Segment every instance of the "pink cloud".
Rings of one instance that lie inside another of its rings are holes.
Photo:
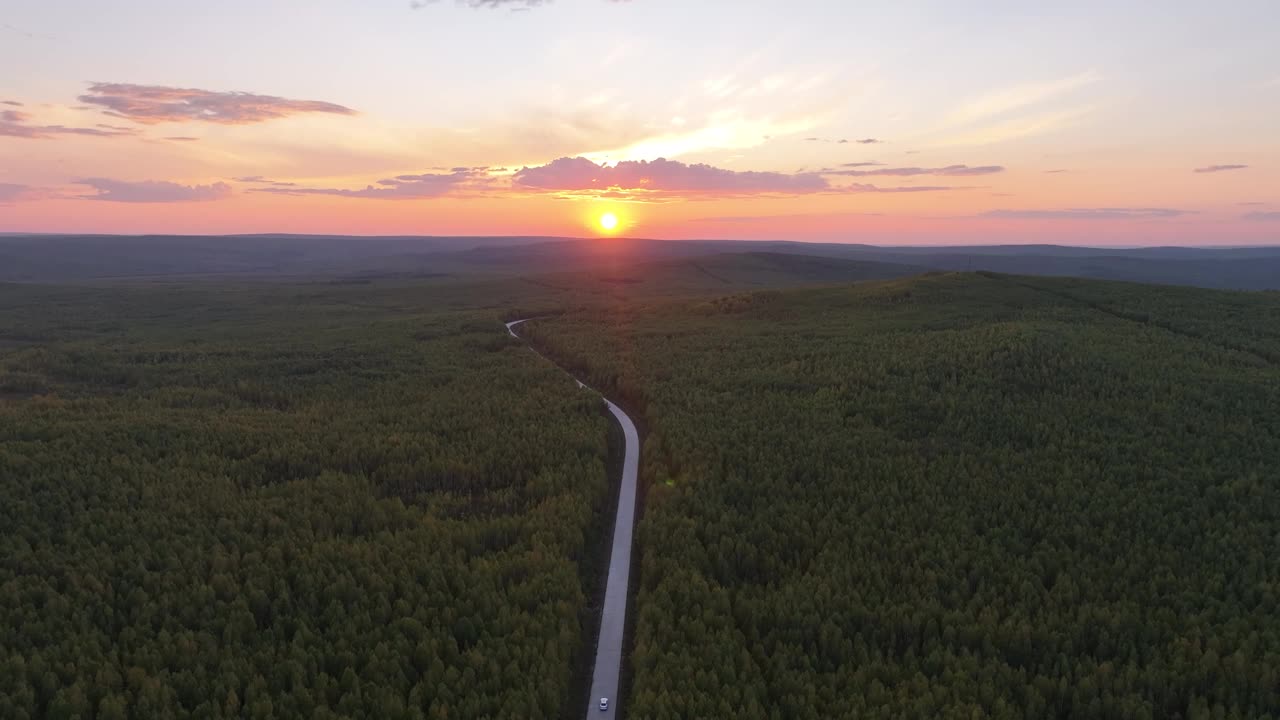
[[[25,197],[31,189],[26,185],[7,183],[0,183],[0,203],[11,202]]]
[[[1222,164],[1220,165],[1212,165],[1204,167],[1196,168],[1192,172],[1199,173],[1212,173],[1244,169],[1248,168],[1250,166],[1241,164]]]
[[[940,176],[974,176],[992,174],[1003,172],[1006,168],[997,165],[972,167],[965,165],[951,165],[937,168],[905,167],[894,168],[886,167],[864,170],[846,170],[834,172],[829,174],[857,177],[872,176],[897,176],[901,177],[925,175]]]
[[[1105,208],[1074,208],[1050,210],[995,210],[983,213],[981,217],[1012,219],[1045,220],[1108,220],[1173,218],[1193,214],[1194,211],[1169,208],[1146,208],[1109,207]]]
[[[884,187],[868,184],[860,184],[856,183],[842,189],[849,192],[860,193],[901,193],[934,192],[948,191],[958,189],[968,189],[948,186],[906,186]]]
[[[259,175],[251,176],[240,176],[233,178],[236,182],[278,187],[296,187],[297,183],[273,180]]]
[[[143,124],[155,124],[169,122],[199,121],[221,124],[251,124],[306,113],[323,113],[354,116],[356,111],[341,105],[323,101],[299,100],[241,92],[219,92],[197,89],[115,83],[95,83],[90,85],[88,93],[79,97],[80,102],[103,108],[106,115],[125,118]]]
[[[86,178],[73,181],[74,183],[92,187],[97,193],[81,197],[89,199],[117,202],[142,203],[166,203],[212,201],[228,197],[232,192],[231,186],[221,182],[208,185],[184,185],[167,181],[125,181],[102,178]]]
[[[72,127],[60,125],[38,125],[30,123],[31,115],[23,111],[11,110],[0,110],[0,136],[30,139],[49,139],[59,136],[74,135],[98,137],[110,137],[129,136],[137,134],[132,129],[100,124],[93,127]]]
[[[455,167],[446,172],[402,175],[378,181],[363,188],[298,187],[259,176],[236,177],[236,181],[257,185],[248,192],[284,195],[323,195],[353,198],[395,199],[418,199],[451,196],[500,195],[505,191],[554,193],[566,195],[587,194],[592,197],[631,200],[679,197],[702,198],[748,196],[790,196],[820,193],[912,193],[948,191],[959,188],[937,186],[884,187],[868,184],[832,185],[818,172],[789,173],[729,170],[702,164],[689,164],[662,159],[651,161],[624,161],[612,166],[599,164],[582,157],[565,157],[540,166],[520,168],[511,176],[510,185],[485,167]]]
[[[564,157],[542,166],[521,168],[513,175],[513,183],[519,187],[550,191],[601,191],[616,190],[651,193],[716,196],[754,194],[776,194],[797,195],[831,191],[833,187],[818,173],[787,173],[727,170],[703,164],[686,164],[661,158],[653,161],[623,161],[613,166],[599,165],[583,157],[570,158]]]
[[[485,188],[493,180],[483,168],[455,168],[451,173],[430,173],[415,175],[402,175],[378,181],[376,185],[369,185],[362,189],[326,188],[305,188],[293,187],[257,176],[251,176],[236,179],[243,182],[268,184],[268,187],[253,188],[248,192],[293,195],[326,195],[355,198],[412,199],[431,198]]]

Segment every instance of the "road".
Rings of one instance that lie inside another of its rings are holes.
[[[637,429],[631,418],[609,399],[602,396],[609,410],[621,425],[625,436],[625,453],[613,536],[608,578],[606,586],[587,713],[587,717],[613,720],[619,701],[618,690],[623,648],[634,523],[639,452],[639,439]],[[520,338],[514,329],[526,319],[506,323],[508,331],[513,337]],[[601,698],[609,698],[608,710],[600,712],[598,704]],[[574,378],[580,388],[595,391]]]

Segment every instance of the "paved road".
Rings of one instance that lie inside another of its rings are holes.
[[[635,511],[639,448],[638,431],[629,416],[610,400],[603,398],[608,408],[623,428],[625,439],[625,453],[609,568],[587,713],[587,717],[613,720],[618,702],[618,688],[622,657]],[[506,324],[509,334],[519,338],[514,328],[528,319],[514,321]],[[608,711],[599,711],[599,698],[609,698]],[[579,387],[594,391],[575,378]]]

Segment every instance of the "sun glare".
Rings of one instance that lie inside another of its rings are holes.
[[[605,232],[612,231],[618,226],[618,218],[614,213],[606,212],[599,217],[599,225]]]

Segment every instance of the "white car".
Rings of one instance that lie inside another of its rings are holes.
[[[607,697],[602,697],[599,702],[599,711],[607,711],[609,706],[609,702]]]

